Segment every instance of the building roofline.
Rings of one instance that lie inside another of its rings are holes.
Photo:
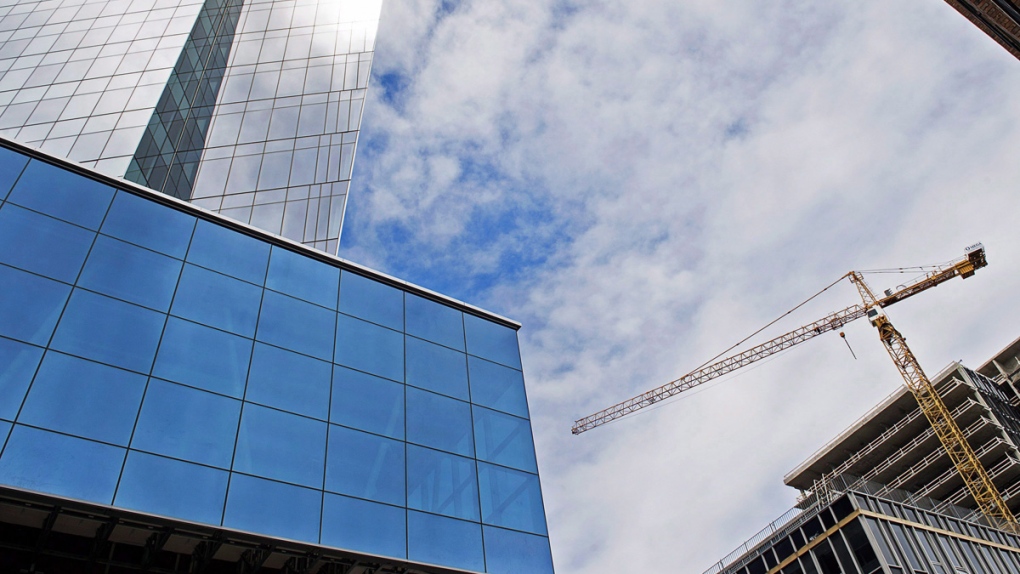
[[[107,175],[73,161],[16,141],[0,135],[0,145],[48,163],[54,164],[97,181],[140,195],[209,221],[228,227],[245,234],[316,259],[341,269],[356,273],[458,309],[464,312],[487,319],[517,330],[523,326],[519,322],[426,288],[314,248],[227,217],[220,214],[124,179]]]

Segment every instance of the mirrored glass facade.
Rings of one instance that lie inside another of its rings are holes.
[[[308,249],[301,248],[117,180],[69,170],[69,165],[9,144],[0,153],[0,483],[8,487],[265,536],[478,573],[553,572],[541,492],[514,323]]]
[[[0,3],[0,134],[112,175],[124,178],[332,254],[337,251],[373,54],[382,0],[48,0]]]

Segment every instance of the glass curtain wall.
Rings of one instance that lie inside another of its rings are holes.
[[[201,212],[158,202],[144,192],[74,174],[65,168],[0,147],[0,484],[282,538],[481,572],[553,572],[515,327],[414,290],[387,283],[367,272],[238,230]]]

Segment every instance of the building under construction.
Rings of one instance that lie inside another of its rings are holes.
[[[1015,0],[947,0],[947,2],[994,40],[1020,60],[1020,4]]]
[[[802,491],[799,504],[708,570],[705,574],[826,574],[927,572],[941,574],[1020,573],[1020,539],[1009,526],[978,513],[976,503],[912,394],[902,387],[786,476],[785,483]],[[1020,509],[1020,338],[976,370],[955,362],[931,379],[1014,516]]]

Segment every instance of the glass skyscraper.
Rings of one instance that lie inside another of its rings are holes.
[[[50,0],[0,6],[0,393],[0,572],[134,572],[429,573],[477,572],[547,574],[553,569],[515,322],[334,256],[370,67],[379,2],[317,1]]]
[[[0,134],[111,175],[121,177],[333,254],[337,250],[378,25],[380,0],[51,0],[5,3],[0,10]]]

